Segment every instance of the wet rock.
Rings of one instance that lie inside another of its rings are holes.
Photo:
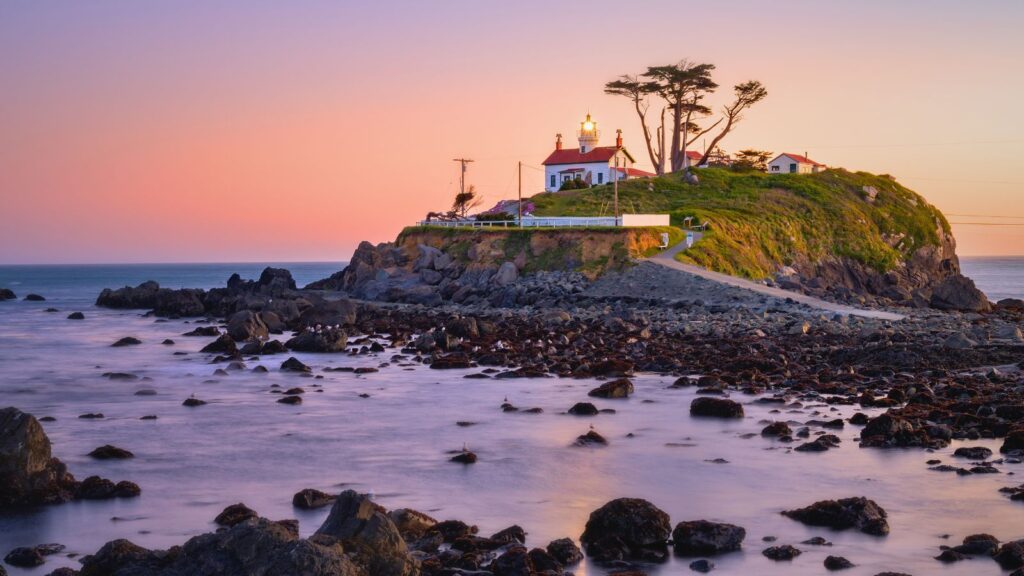
[[[182,405],[188,407],[196,407],[208,404],[204,401],[194,397],[191,397],[183,401]]]
[[[986,312],[991,310],[991,305],[983,293],[978,289],[970,278],[958,274],[947,278],[933,288],[929,303],[934,309],[976,312]]]
[[[279,403],[289,405],[298,405],[303,403],[301,396],[295,395],[282,397],[276,401]]]
[[[357,318],[357,307],[352,301],[345,299],[338,300],[315,302],[313,306],[303,311],[298,320],[298,326],[305,328],[314,328],[318,325],[325,327],[345,327],[354,324]]]
[[[789,425],[785,422],[774,422],[764,427],[761,432],[761,435],[767,437],[786,437],[792,435],[792,431]]]
[[[66,466],[51,455],[51,444],[41,425],[34,417],[15,408],[10,407],[0,410],[0,508],[15,505],[45,504],[65,501],[71,498],[76,487],[75,479],[67,470]]]
[[[458,463],[467,464],[474,464],[477,460],[477,456],[475,453],[468,451],[463,451],[449,459],[450,461]]]
[[[608,440],[603,436],[594,430],[589,430],[588,432],[577,437],[574,444],[577,446],[583,446],[598,445],[602,446],[608,444]]]
[[[944,563],[951,563],[963,560],[969,558],[969,557],[953,549],[944,549],[935,559]]]
[[[690,409],[690,414],[693,416],[716,417],[721,418],[742,418],[744,414],[743,406],[737,402],[725,398],[709,397],[698,397],[691,402]]]
[[[1018,540],[1005,543],[999,547],[993,557],[1000,566],[1005,570],[1012,570],[1024,567],[1024,540]]]
[[[830,571],[836,571],[854,567],[853,563],[844,557],[830,555],[825,558],[824,567]]]
[[[1024,429],[1016,429],[1009,432],[1006,436],[1003,443],[1000,448],[1000,452],[1004,453],[1021,450],[1024,450]]]
[[[93,500],[100,500],[116,498],[128,498],[140,496],[141,491],[137,484],[127,481],[123,481],[115,483],[107,479],[96,476],[90,476],[84,480],[78,485],[74,496],[76,499]]]
[[[707,573],[714,569],[715,564],[705,559],[701,559],[691,562],[689,565],[690,570],[701,573]]]
[[[817,437],[815,440],[797,446],[794,450],[800,452],[821,452],[826,451],[831,448],[835,448],[839,446],[840,440],[836,435],[826,434]]]
[[[956,449],[953,454],[954,456],[966,458],[973,460],[985,460],[991,457],[993,453],[989,448],[977,446],[979,447],[961,447]]]
[[[90,457],[101,460],[112,459],[126,459],[133,458],[134,454],[127,450],[111,445],[104,445],[95,449],[88,454]]]
[[[348,341],[347,333],[338,327],[318,330],[306,330],[285,342],[286,347],[295,351],[324,353],[345,352]]]
[[[319,508],[332,504],[335,500],[335,496],[314,489],[308,488],[299,491],[293,497],[292,503],[294,507],[301,509],[308,510]]]
[[[599,412],[597,408],[593,404],[586,402],[580,402],[575,404],[568,410],[568,414],[580,416],[590,416],[597,415]]]
[[[393,576],[406,576],[418,572],[418,564],[409,554],[404,540],[394,523],[383,508],[375,504],[365,495],[358,494],[350,489],[339,495],[327,518],[317,531],[318,535],[334,536],[346,544],[346,550],[352,549],[356,554],[357,562],[366,566],[371,574],[385,574]]]
[[[606,398],[610,399],[621,398],[626,398],[634,392],[634,385],[628,378],[620,378],[602,384],[588,393],[588,396],[600,398]]]
[[[583,554],[579,547],[569,538],[562,538],[554,540],[547,545],[546,549],[549,554],[562,565],[565,566],[576,564],[583,560]]]
[[[471,526],[459,520],[447,520],[438,522],[428,529],[428,533],[435,533],[440,534],[444,543],[451,543],[459,539],[475,535],[478,531],[477,526]]]
[[[24,568],[29,568],[39,566],[45,563],[44,555],[35,547],[18,547],[10,551],[4,558],[4,562],[12,566]]]
[[[746,534],[745,529],[731,524],[710,522],[705,520],[679,522],[672,533],[673,546],[676,556],[708,556],[738,550],[741,546]]]
[[[77,312],[77,311],[72,313],[67,316],[67,319],[72,320],[84,320],[85,318],[84,314],[81,312]]]
[[[790,545],[781,545],[779,546],[772,546],[762,551],[762,555],[772,560],[779,561],[786,561],[791,560],[800,555],[802,551]]]
[[[304,373],[308,373],[312,371],[312,369],[294,357],[291,357],[282,363],[280,369],[283,371],[297,372]]]
[[[37,294],[29,294],[24,297],[25,302],[26,301],[34,301],[39,302],[47,300],[42,296]]]
[[[220,330],[215,326],[199,326],[190,331],[182,334],[184,336],[195,337],[201,336],[216,337],[221,335]]]
[[[269,330],[260,313],[249,310],[242,310],[230,316],[227,323],[227,334],[236,341],[245,341],[253,339],[264,340],[269,337]]]
[[[489,538],[493,541],[508,544],[514,543],[525,544],[526,540],[526,534],[523,528],[517,525],[513,525],[494,534]]]
[[[129,346],[138,345],[142,343],[138,338],[132,337],[124,337],[120,339],[111,345],[113,347],[122,347]]]
[[[631,498],[620,498],[607,503],[590,514],[583,534],[580,539],[589,556],[599,562],[608,562],[618,560],[662,560],[665,556],[666,545],[671,529],[669,515],[646,500]]]
[[[996,552],[999,547],[999,540],[994,536],[987,534],[975,534],[965,537],[961,545],[956,546],[952,549],[962,554],[981,556],[990,556]]]
[[[438,524],[437,520],[427,514],[408,508],[400,508],[392,511],[388,514],[405,540],[408,542],[422,538],[429,530]]]
[[[529,551],[529,558],[533,565],[535,573],[554,574],[561,574],[563,569],[562,564],[556,560],[553,556],[544,549],[538,548],[534,548]]]
[[[212,342],[203,347],[199,352],[204,353],[221,354],[233,356],[239,353],[235,342],[233,338],[227,334],[222,334]]]
[[[244,503],[237,503],[228,506],[220,513],[215,517],[214,522],[221,526],[232,527],[244,521],[257,518],[258,514],[253,510],[244,505]]]
[[[441,356],[436,356],[430,364],[430,369],[463,369],[472,367],[472,363],[470,359],[466,354],[460,353],[453,353]]]
[[[853,497],[839,500],[826,500],[817,502],[805,508],[783,511],[783,515],[808,525],[815,526],[824,526],[839,530],[855,528],[867,534],[876,535],[885,535],[889,533],[889,529],[886,512],[872,500],[862,497]]]
[[[0,301],[9,300],[13,300],[17,298],[16,294],[11,290],[7,288],[0,288]]]

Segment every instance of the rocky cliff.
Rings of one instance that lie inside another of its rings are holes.
[[[395,241],[377,245],[361,242],[347,268],[327,278],[309,285],[307,289],[342,290],[356,298],[434,305],[447,301],[467,304],[485,302],[500,306],[531,304],[549,297],[558,297],[582,291],[587,281],[610,271],[623,270],[634,259],[657,250],[662,233],[669,233],[673,243],[683,236],[677,228],[589,229],[470,229],[417,227],[405,229]]]

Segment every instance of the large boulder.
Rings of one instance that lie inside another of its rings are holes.
[[[694,399],[691,403],[690,410],[690,414],[694,416],[714,417],[723,418],[744,418],[744,412],[743,406],[737,402],[724,398],[719,398],[703,396]]]
[[[354,324],[357,318],[357,308],[354,302],[347,299],[315,302],[311,307],[304,310],[300,315],[297,322],[299,328],[314,328],[319,325],[323,327],[332,326],[344,327]]]
[[[367,567],[371,576],[404,576],[417,573],[419,569],[417,562],[410,556],[405,542],[400,532],[384,508],[372,502],[367,495],[359,494],[352,490],[347,490],[338,496],[327,518],[317,531],[317,535],[326,535],[339,539],[347,552],[354,553],[359,563]]]
[[[987,312],[991,310],[991,304],[982,292],[978,289],[970,278],[957,274],[946,279],[933,288],[929,303],[934,309],[979,312]]]
[[[285,345],[292,350],[306,352],[340,352],[345,351],[347,344],[347,333],[341,329],[328,328],[330,329],[313,330],[307,329],[296,336],[286,341]]]
[[[659,560],[664,558],[664,553],[671,530],[670,519],[667,514],[646,500],[633,498],[620,498],[611,501],[591,513],[580,540],[588,555],[601,562],[608,562],[627,559]]]
[[[7,288],[0,288],[0,301],[7,300],[12,300],[17,298],[15,293],[11,290]]]
[[[808,525],[815,526],[823,526],[838,530],[853,528],[857,529],[867,534],[883,536],[889,534],[889,528],[886,511],[873,501],[864,497],[853,497],[837,500],[827,500],[817,502],[805,508],[783,511],[783,515]]]
[[[515,282],[519,278],[517,266],[512,262],[504,262],[490,280],[499,286],[507,286]]]
[[[588,396],[602,398],[614,399],[621,398],[626,398],[634,392],[634,385],[628,378],[620,378],[604,383],[588,392]]]
[[[236,341],[244,341],[254,339],[259,339],[261,340],[269,338],[269,330],[264,322],[260,313],[249,310],[243,310],[234,314],[228,319],[227,328],[227,332],[230,337]]]
[[[676,554],[682,556],[708,556],[736,550],[740,548],[746,534],[745,528],[725,523],[717,523],[704,520],[681,522],[676,526],[672,533],[673,547]]]
[[[77,483],[64,464],[52,456],[50,442],[37,418],[12,407],[0,409],[0,507],[61,502],[73,498]]]
[[[126,286],[118,289],[103,289],[97,299],[96,305],[105,307],[121,309],[130,309],[153,308],[156,304],[156,296],[160,289],[159,283],[152,281],[146,281],[135,287]]]

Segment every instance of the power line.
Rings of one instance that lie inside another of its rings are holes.
[[[987,226],[1024,226],[1024,222],[1020,223],[1006,222],[951,222],[950,225],[964,225]]]
[[[1024,219],[1024,216],[1008,215],[993,215],[971,214],[949,213],[945,213],[946,216],[964,217],[973,218],[990,218],[1013,219]]]

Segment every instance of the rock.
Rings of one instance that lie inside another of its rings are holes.
[[[705,559],[701,559],[693,561],[689,564],[689,568],[693,571],[701,573],[707,573],[714,569],[715,565],[711,562]]]
[[[139,496],[141,491],[137,485],[131,482],[125,481],[121,481],[116,484],[107,479],[96,476],[90,476],[81,482],[78,486],[74,496],[77,499],[92,500],[101,500],[115,498],[129,498]]]
[[[1000,566],[1005,570],[1012,570],[1024,567],[1024,540],[1016,540],[1004,544],[998,548],[993,557]]]
[[[704,396],[696,398],[691,402],[690,409],[691,416],[700,416],[726,418],[741,418],[745,415],[742,405],[737,402],[728,399]]]
[[[230,356],[234,356],[238,354],[238,351],[234,339],[227,334],[222,334],[217,339],[203,347],[200,351],[201,353],[220,354]]]
[[[792,435],[792,431],[789,425],[785,422],[774,422],[764,427],[761,432],[761,435],[767,437],[787,437]]]
[[[526,548],[522,546],[513,546],[498,557],[491,565],[491,572],[496,576],[532,576],[535,571],[533,562]]]
[[[126,459],[133,458],[134,454],[127,450],[110,445],[105,445],[97,448],[87,454],[93,458],[102,460],[111,459]]]
[[[211,336],[215,337],[221,335],[220,330],[215,326],[200,326],[195,328],[191,331],[184,333],[183,332],[183,336]]]
[[[253,339],[266,340],[269,336],[269,330],[264,322],[261,314],[250,310],[242,310],[234,314],[228,319],[227,326],[227,333],[234,341],[245,341]]]
[[[526,540],[526,534],[524,529],[517,525],[513,525],[494,534],[489,538],[493,541],[505,544],[514,544],[512,543],[524,544]]]
[[[29,294],[25,296],[24,300],[27,301],[34,301],[39,302],[47,300],[42,296],[37,294]]]
[[[672,533],[673,546],[676,556],[706,556],[715,555],[740,549],[746,534],[745,528],[725,523],[716,523],[703,520],[678,523]]]
[[[156,574],[159,569],[163,567],[163,562],[158,559],[156,555],[146,549],[136,545],[127,540],[121,539],[108,542],[93,555],[85,556],[82,560],[81,576],[131,576],[147,574]]]
[[[612,399],[615,398],[626,398],[634,392],[634,385],[628,378],[619,378],[605,383],[604,383],[589,392],[587,396]]]
[[[317,331],[307,330],[288,340],[284,346],[296,351],[326,353],[345,351],[348,340],[347,333],[341,329],[330,328]]]
[[[1000,448],[1000,452],[1003,453],[1020,450],[1024,450],[1024,428],[1018,428],[1009,432],[1006,436],[1003,443]]]
[[[400,508],[392,511],[388,514],[403,537],[407,542],[421,538],[432,528],[437,525],[437,520],[426,514],[412,509],[404,508]]]
[[[762,555],[772,560],[779,561],[786,561],[791,560],[800,555],[802,551],[790,545],[781,545],[779,546],[772,546],[762,551]]]
[[[985,460],[991,457],[993,453],[991,449],[979,446],[977,447],[961,447],[956,449],[953,454],[953,456],[967,458],[973,460]]]
[[[206,404],[206,402],[195,397],[191,397],[183,401],[182,405],[188,407],[196,407],[201,406]]]
[[[952,549],[944,549],[935,559],[944,563],[951,563],[967,559],[969,557]]]
[[[227,506],[213,521],[220,526],[232,527],[244,521],[257,518],[258,514],[254,511],[246,506],[242,503],[237,503]]]
[[[594,430],[591,430],[586,433],[577,437],[575,441],[575,446],[601,445],[601,446],[609,444],[608,443],[607,439]]]
[[[377,574],[393,576],[403,576],[415,574],[419,570],[417,562],[409,555],[406,544],[394,523],[383,508],[371,502],[368,496],[348,490],[338,496],[327,518],[316,533],[335,537],[344,542],[347,550],[353,550],[356,554],[357,560],[368,567],[370,574]]]
[[[327,301],[317,301],[313,306],[302,311],[297,323],[300,328],[311,329],[318,325],[322,327],[345,327],[355,324],[357,317],[357,307],[352,301],[345,299]]]
[[[67,319],[72,320],[84,320],[85,318],[84,314],[81,312],[73,312],[67,316]]]
[[[889,534],[889,529],[886,512],[872,500],[862,497],[855,497],[838,500],[826,500],[817,502],[805,508],[783,511],[783,515],[808,525],[815,526],[824,526],[839,530],[855,528],[867,534],[881,536]]]
[[[821,452],[829,450],[827,449],[838,447],[840,443],[839,437],[830,434],[826,434],[817,437],[812,441],[804,443],[796,447],[794,450],[800,452]]]
[[[538,548],[534,548],[529,551],[529,558],[534,568],[535,574],[561,574],[563,570],[562,564],[555,559],[551,554],[544,549]]]
[[[463,353],[451,353],[443,356],[436,356],[430,364],[430,369],[460,369],[471,368],[473,364],[468,356]]]
[[[16,294],[12,290],[5,288],[0,288],[0,301],[9,300],[13,300],[17,298]]]
[[[468,451],[463,451],[456,455],[451,458],[450,461],[458,463],[467,464],[474,464],[477,460],[477,456],[475,453]]]
[[[127,346],[138,345],[142,343],[141,340],[134,337],[123,337],[111,345],[113,347],[122,347]]]
[[[295,395],[291,395],[289,396],[285,396],[277,400],[278,403],[290,405],[298,405],[303,403],[301,396]]]
[[[492,278],[492,282],[502,287],[510,285],[518,280],[518,270],[513,262],[503,262],[500,266]]]
[[[282,363],[280,369],[283,371],[287,371],[304,373],[308,373],[312,371],[312,369],[294,357],[291,357]]]
[[[965,334],[958,332],[951,335],[942,342],[942,345],[947,348],[956,349],[967,349],[975,347],[978,343],[965,335]]]
[[[830,555],[825,558],[824,567],[830,571],[834,571],[846,569],[854,567],[853,563],[844,557]]]
[[[999,540],[993,536],[988,534],[973,534],[964,538],[962,544],[955,547],[952,549],[962,554],[991,556],[999,549]]]
[[[977,288],[972,280],[964,276],[957,274],[946,279],[933,288],[929,304],[934,308],[942,310],[950,310],[970,312],[987,312],[991,310],[991,305],[983,293]]]
[[[39,566],[45,564],[45,559],[42,553],[36,547],[19,547],[11,550],[4,558],[4,562],[12,566],[24,568],[29,568]]]
[[[626,559],[638,560],[663,559],[671,528],[669,516],[646,500],[633,498],[620,498],[611,501],[591,513],[580,540],[589,555],[598,562],[607,562]]]
[[[292,503],[294,507],[301,509],[308,510],[320,508],[335,503],[335,496],[314,489],[309,488],[298,491],[293,497]]]
[[[578,402],[571,407],[568,411],[568,414],[583,416],[590,416],[597,415],[599,412],[597,408],[593,404],[586,402]]]
[[[76,487],[75,479],[60,460],[52,457],[50,442],[40,424],[34,417],[10,406],[0,410],[0,508],[15,505],[28,505],[61,502],[71,498]]]
[[[564,566],[576,564],[583,560],[583,554],[579,547],[569,538],[563,538],[554,540],[547,545],[546,550],[554,559]]]

